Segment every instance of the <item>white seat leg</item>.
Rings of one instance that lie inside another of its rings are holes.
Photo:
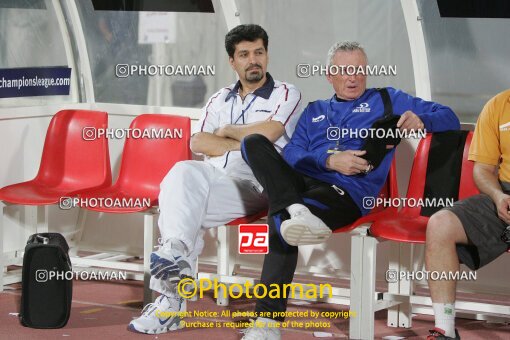
[[[145,305],[155,300],[155,296],[154,292],[150,288],[150,280],[151,276],[150,271],[150,256],[153,250],[156,243],[157,234],[156,227],[156,218],[157,214],[151,213],[145,213],[144,216],[144,287],[143,304]]]
[[[363,237],[359,235],[355,235],[351,237],[351,264],[350,287],[350,310],[357,313],[356,317],[351,317],[349,327],[349,337],[353,339],[361,339],[361,331],[362,325],[360,316],[361,308],[362,292],[361,288],[363,271]]]
[[[378,240],[373,237],[365,236],[363,240],[363,273],[361,287],[362,291],[361,296],[362,296],[361,303],[362,301],[361,311],[358,315],[362,326],[361,329],[361,335],[360,339],[374,339],[375,303],[375,293],[376,271],[376,255]]]
[[[217,275],[229,275],[230,248],[230,236],[229,231],[227,226],[224,225],[217,228],[217,268]],[[224,292],[224,290],[221,286],[218,290],[217,304],[223,306],[228,306],[229,302],[229,298],[227,292]],[[228,287],[228,283],[224,285]]]
[[[398,276],[400,271],[400,244],[395,242],[390,243],[388,271]],[[398,327],[399,323],[398,316],[399,318],[399,305],[398,305],[388,308],[387,321],[387,326],[392,327]],[[388,293],[395,294],[399,295],[400,287],[400,283],[398,279],[393,281],[388,282]]]
[[[77,228],[76,232],[73,237],[73,241],[72,243],[73,245],[70,250],[70,256],[74,257],[78,255],[79,245],[82,239],[84,229],[84,225],[85,225],[88,213],[88,209],[84,209],[78,208],[79,209],[77,221]]]
[[[412,294],[413,296],[414,288],[413,290],[414,281],[406,278],[400,281],[399,295],[407,297],[406,301],[399,305],[398,327],[408,328],[412,327],[412,305],[410,301]],[[400,270],[405,272],[409,272],[413,271],[414,244],[410,243],[400,243]]]
[[[24,212],[24,225],[26,232],[26,240],[31,235],[37,233],[43,233],[48,232],[48,206],[46,205],[36,206],[32,205],[23,206]]]

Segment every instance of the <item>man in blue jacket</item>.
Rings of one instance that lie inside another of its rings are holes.
[[[293,136],[284,149],[282,158],[268,139],[261,135],[249,135],[243,141],[241,147],[243,157],[250,166],[255,176],[268,195],[269,203],[268,223],[270,227],[269,238],[269,252],[265,257],[260,282],[268,287],[273,283],[282,286],[292,282],[298,256],[297,246],[324,242],[330,236],[331,231],[349,224],[370,211],[363,206],[363,197],[377,197],[387,177],[395,150],[388,144],[389,151],[375,169],[364,157],[366,150],[360,150],[365,140],[354,132],[372,127],[373,123],[382,118],[385,107],[381,91],[366,88],[366,73],[330,72],[327,77],[336,92],[329,100],[319,100],[308,104],[301,116]],[[422,100],[393,88],[386,88],[395,115],[400,116],[397,123],[399,131],[408,132],[419,131],[436,132],[460,129],[459,120],[451,109],[437,103]],[[328,65],[338,70],[367,68],[367,56],[358,42],[344,42],[333,45],[328,54]],[[266,318],[258,317],[257,323],[266,327],[254,327],[248,329],[244,339],[280,339],[279,329],[270,323],[283,321],[284,317]],[[286,310],[287,298],[266,298],[257,299],[256,312],[282,312]],[[338,132],[332,137],[330,132],[338,128],[340,132],[347,130],[352,131],[338,140]]]

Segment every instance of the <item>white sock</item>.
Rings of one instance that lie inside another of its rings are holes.
[[[298,211],[305,210],[309,211],[309,210],[305,205],[299,204],[293,204],[289,206],[285,209],[289,212],[291,218],[295,218],[294,217]]]
[[[433,308],[435,317],[435,327],[441,329],[445,331],[445,336],[455,338],[455,305],[451,303],[432,303]]]

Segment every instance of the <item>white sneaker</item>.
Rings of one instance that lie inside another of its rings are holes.
[[[306,208],[304,208],[295,213],[291,218],[283,222],[281,225],[280,231],[283,238],[289,245],[297,246],[304,245],[318,244],[326,241],[330,236],[332,232],[322,220],[314,215]]]
[[[193,272],[192,261],[179,249],[174,249],[168,244],[164,244],[156,251],[151,253],[150,264],[151,275],[161,280],[166,281],[169,283],[176,283],[185,277],[193,277]]]
[[[162,295],[157,298],[154,303],[147,304],[142,311],[142,315],[136,319],[132,320],[128,326],[128,330],[139,333],[152,334],[158,334],[180,329],[184,326],[183,318],[181,312],[186,312],[186,300],[181,297],[176,293],[175,296],[167,297],[169,296]]]
[[[264,318],[258,318],[253,325],[253,327],[246,328],[241,331],[244,335],[241,340],[281,340],[281,335],[279,327],[268,327],[268,324],[277,325],[277,322],[273,320]],[[262,322],[264,326],[260,327]]]

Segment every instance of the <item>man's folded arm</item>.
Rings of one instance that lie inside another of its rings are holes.
[[[206,155],[210,157],[220,156],[229,151],[240,150],[240,141],[249,134],[262,134],[270,140],[274,142],[283,135],[284,131],[283,123],[276,121],[263,121],[242,125],[234,125],[228,124],[215,129],[212,133],[203,131],[195,133],[192,137],[190,146],[193,153]]]
[[[284,131],[284,127],[282,123],[277,121],[262,121],[248,124],[240,125],[233,125],[229,124],[219,128],[214,133],[216,136],[223,137],[235,140],[240,142],[245,137],[251,134],[259,134],[263,135],[267,138],[273,143],[277,140],[283,135]]]
[[[192,152],[196,154],[201,154],[206,155],[210,157],[220,156],[224,154],[229,151],[240,150],[240,141],[230,138],[220,137],[212,133],[204,132],[198,132],[192,136],[190,146]]]
[[[220,115],[217,110],[216,104],[221,102],[223,98],[222,94],[225,89],[222,89],[211,96],[205,106],[203,107],[201,117],[197,123],[194,126],[190,143],[190,148],[193,153],[200,155],[205,155],[211,157],[220,156],[231,150],[239,150],[240,146],[238,141],[223,137],[215,136],[214,133],[220,125]]]
[[[242,125],[235,125],[227,124],[215,130],[214,133],[202,132],[194,134],[191,140],[191,150],[197,154],[204,154],[211,157],[216,156],[220,156],[229,151],[240,150],[240,142],[245,137],[251,134],[259,134],[263,135],[270,140],[274,142],[283,135],[284,131],[283,124],[277,121],[263,121]]]
[[[296,117],[296,114],[299,109],[299,105],[301,100],[301,93],[294,87],[289,85],[286,91],[283,91],[279,99],[274,105],[272,115],[268,120],[241,125],[226,125],[216,130],[215,134],[219,136],[231,138],[240,141],[245,137],[251,134],[260,134],[264,136],[274,143],[285,133],[285,126],[292,117]]]

